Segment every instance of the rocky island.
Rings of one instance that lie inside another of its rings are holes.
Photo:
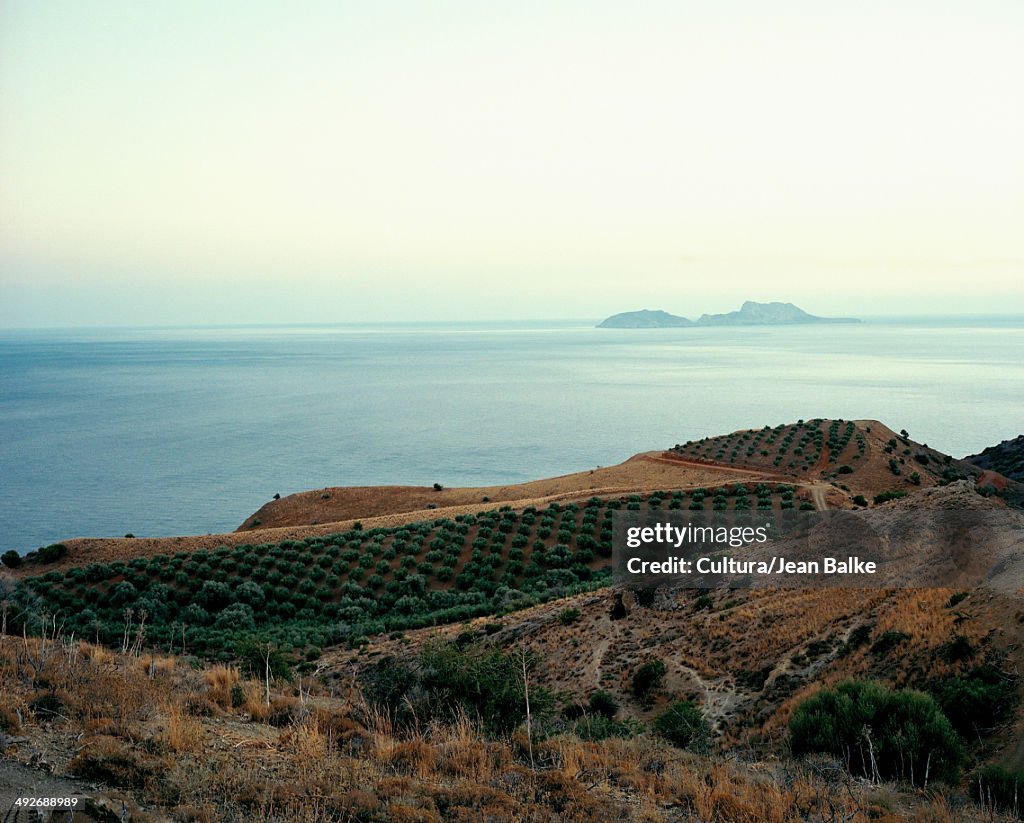
[[[684,327],[693,326],[694,322],[684,317],[679,316],[660,310],[645,310],[620,313],[607,318],[599,324],[597,328],[612,328],[627,329]]]
[[[744,326],[860,323],[860,319],[839,317],[821,317],[807,313],[792,303],[778,302],[761,303],[747,300],[738,311],[720,314],[703,314],[696,322],[661,310],[643,310],[615,314],[598,324],[598,328],[638,329],[643,328],[673,328],[695,326]]]

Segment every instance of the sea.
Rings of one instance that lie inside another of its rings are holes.
[[[816,417],[875,418],[953,456],[964,456],[1024,432],[1024,315],[996,317],[869,318],[855,325],[623,330],[594,328],[595,321],[196,327],[0,331],[0,549],[24,551],[75,536],[154,536],[229,532],[273,496],[329,486],[381,484],[472,486],[512,483],[615,464],[640,451],[660,449],[704,436]]]

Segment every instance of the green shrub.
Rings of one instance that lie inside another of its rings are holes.
[[[937,652],[940,657],[948,663],[954,663],[970,659],[976,655],[976,649],[968,638],[963,635],[955,635],[951,640],[944,643],[938,648]]]
[[[893,630],[888,630],[881,635],[872,645],[870,649],[871,653],[877,655],[882,655],[890,651],[910,638],[911,636],[901,631]]]
[[[874,496],[873,500],[876,505],[886,502],[890,500],[899,499],[907,496],[907,492],[904,490],[891,490],[880,493]]]
[[[0,557],[0,561],[6,566],[10,568],[19,568],[22,564],[22,558],[18,552],[12,549],[5,552]]]
[[[420,659],[419,684],[427,695],[426,708],[430,716],[445,719],[456,719],[461,712],[479,720],[485,730],[498,735],[508,734],[526,719],[526,706],[523,673],[524,659],[517,653],[471,645],[463,649],[456,643],[434,643],[424,649]],[[531,681],[529,690],[531,713],[536,721],[549,714],[554,704],[551,693],[541,685]],[[535,675],[539,660],[538,656],[527,653],[524,660],[527,676]]]
[[[249,637],[237,642],[234,650],[240,669],[251,677],[262,680],[266,675],[268,667],[271,677],[284,680],[290,682],[293,677],[287,654],[280,648],[273,643],[261,641],[255,638]]]
[[[632,682],[632,693],[643,702],[648,701],[652,691],[660,686],[666,672],[665,664],[661,660],[653,659],[642,664],[633,675]]]
[[[43,563],[53,563],[65,557],[68,552],[67,547],[61,543],[56,543],[38,549],[34,554],[38,562]]]
[[[989,765],[973,775],[970,782],[972,797],[986,809],[1017,815],[1019,819],[1024,801],[1024,773],[1013,771],[997,765]]]
[[[208,610],[218,610],[231,603],[233,598],[231,589],[226,583],[207,580],[197,594],[195,600],[197,604]]]
[[[591,714],[600,716],[610,719],[617,714],[619,707],[617,702],[612,695],[603,690],[599,690],[592,693],[588,701],[588,709]]]
[[[755,691],[759,691],[763,689],[764,685],[774,668],[772,665],[766,665],[758,669],[754,670],[740,669],[736,671],[735,676],[737,684],[745,688]]]
[[[558,617],[560,624],[568,626],[578,621],[580,617],[580,613],[578,609],[572,608],[566,608],[559,613]]]
[[[629,721],[617,721],[611,718],[600,715],[591,714],[578,719],[573,726],[573,731],[578,738],[589,741],[597,741],[612,738],[619,738],[628,739],[634,737],[638,731],[637,725]]]
[[[930,689],[944,712],[956,730],[967,739],[972,740],[983,734],[989,733],[1008,719],[1016,702],[1015,680],[992,665],[982,665],[962,675],[946,678]]]
[[[908,781],[915,785],[923,785],[927,770],[929,779],[955,782],[964,759],[963,744],[950,722],[931,696],[915,691],[892,691],[880,683],[864,681],[845,681],[832,690],[824,690],[798,705],[789,723],[791,748],[795,756],[818,751],[840,757],[852,773],[866,776]]]
[[[660,735],[677,747],[701,750],[706,748],[709,729],[707,722],[701,712],[688,701],[680,700],[675,702],[663,713],[658,716],[655,722],[655,726]]]
[[[869,642],[874,626],[873,622],[868,624],[862,624],[853,629],[841,650],[842,655],[848,654]]]

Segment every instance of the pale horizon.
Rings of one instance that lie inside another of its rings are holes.
[[[0,328],[598,318],[647,306],[690,317],[736,309],[745,300],[793,302],[810,313],[831,316],[1014,314],[1024,312],[1024,109],[1024,7],[1012,2],[883,3],[824,9],[819,2],[734,3],[643,3],[625,13],[618,4],[561,2],[544,7],[501,10],[476,4],[384,2],[361,7],[314,2],[296,8],[277,3],[170,4],[9,2],[0,9]]]

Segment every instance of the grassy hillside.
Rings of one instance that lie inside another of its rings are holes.
[[[84,642],[58,643],[0,637],[0,731],[20,740],[6,749],[18,762],[43,762],[52,772],[78,776],[85,801],[75,820],[198,823],[259,820],[277,823],[494,821],[673,823],[700,820],[746,823],[803,821],[892,822],[1009,821],[998,809],[974,802],[968,792],[933,782],[928,792],[845,777],[830,759],[758,761],[686,751],[651,729],[629,727],[628,734],[599,732],[609,726],[596,714],[569,721],[538,714],[530,737],[522,726],[509,734],[491,734],[463,714],[416,727],[397,723],[369,682],[335,689],[313,680],[271,683],[229,666],[198,668],[175,656],[120,654]],[[13,777],[13,787],[28,794],[39,774],[23,767]],[[544,690],[535,688],[534,705],[540,708]],[[522,679],[512,682],[512,693],[522,695]],[[528,677],[541,667],[533,662]]]

